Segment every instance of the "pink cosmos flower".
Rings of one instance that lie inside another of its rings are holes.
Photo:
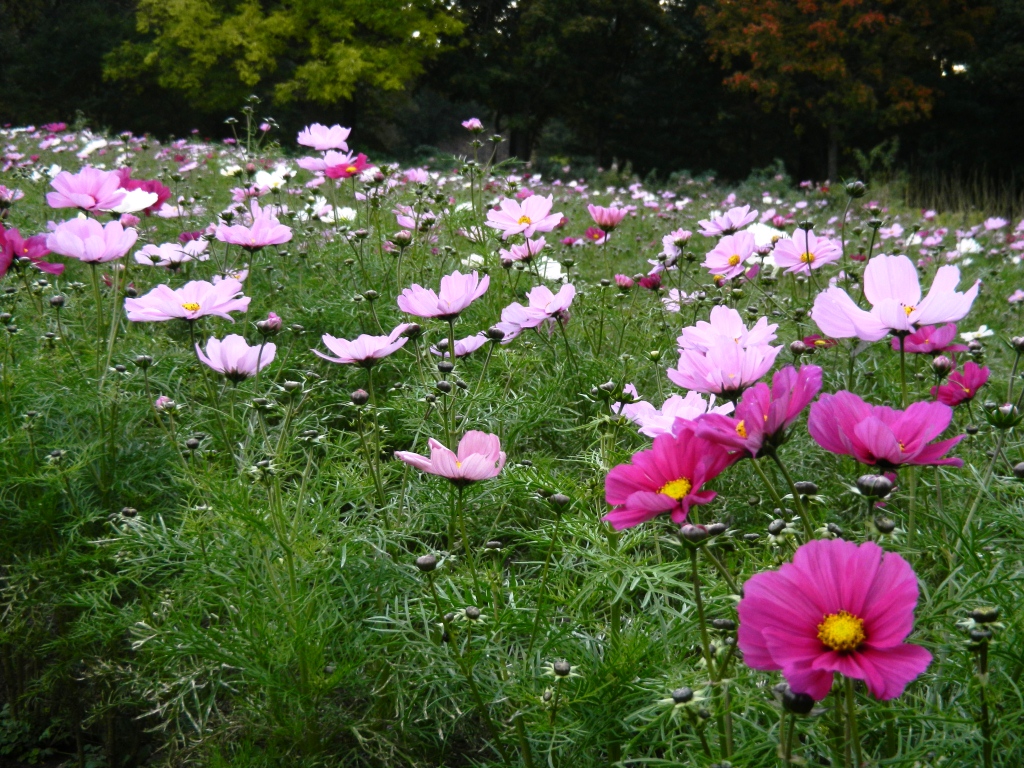
[[[857,337],[866,341],[877,341],[892,331],[912,332],[919,326],[958,321],[968,313],[979,289],[979,280],[965,294],[955,290],[960,278],[959,268],[951,265],[940,266],[927,296],[921,299],[921,289],[916,268],[908,257],[879,255],[869,261],[864,273],[864,295],[872,305],[870,312],[860,309],[844,290],[834,285],[816,296],[811,316],[825,334],[834,338]]]
[[[476,271],[464,275],[457,270],[451,274],[442,277],[440,284],[440,292],[436,293],[417,284],[403,290],[397,298],[398,307],[404,312],[423,318],[437,318],[452,321],[474,301],[479,298],[486,292],[489,285],[489,275],[485,275],[481,281]]]
[[[731,450],[741,449],[747,456],[756,457],[761,449],[774,450],[786,440],[786,431],[818,393],[822,385],[822,368],[812,365],[804,365],[799,370],[790,365],[774,374],[771,389],[765,383],[758,383],[745,391],[733,417],[711,414],[702,417],[695,422],[694,430],[697,435]]]
[[[455,358],[461,358],[470,354],[478,349],[486,343],[488,339],[486,335],[481,333],[461,339],[455,341]],[[450,358],[450,353],[446,348],[443,354],[436,346],[431,346],[429,351],[433,354],[445,358]]]
[[[706,399],[696,392],[688,392],[685,398],[675,393],[666,399],[661,409],[657,409],[652,404],[642,400],[623,405],[617,403],[612,405],[613,412],[620,413],[639,427],[640,433],[653,438],[663,434],[676,434],[681,428],[708,413],[725,415],[731,413],[734,408],[733,404],[727,402],[718,406],[714,405],[715,399],[713,395]],[[637,397],[637,392],[633,384],[628,384],[623,389],[624,393]]]
[[[526,263],[530,262],[532,258],[542,252],[546,245],[546,239],[542,236],[533,240],[529,239],[522,244],[513,245],[508,249],[499,249],[499,255],[502,260],[514,261],[522,261]]]
[[[590,204],[588,210],[596,225],[605,232],[609,232],[618,227],[627,214],[627,211],[618,207],[609,207],[607,208]]]
[[[114,172],[119,178],[121,188],[127,192],[132,192],[138,190],[156,195],[156,199],[147,207],[142,210],[147,216],[159,210],[171,196],[171,190],[158,180],[147,180],[131,179],[131,173],[132,169],[128,167],[123,167]]]
[[[18,229],[5,230],[0,225],[0,278],[6,273],[15,259],[28,258],[33,266],[40,270],[49,274],[58,275],[63,273],[65,265],[51,263],[43,261],[42,257],[50,253],[46,245],[47,235],[37,235],[27,238],[22,238]]]
[[[354,160],[349,152],[339,152],[331,150],[326,152],[323,157],[303,157],[296,160],[298,166],[311,172],[318,172],[323,173],[329,167],[339,167]]]
[[[931,388],[931,394],[940,402],[952,407],[974,399],[977,395],[981,387],[987,383],[991,371],[987,366],[982,367],[971,361],[964,363],[963,371],[953,371],[949,376],[946,384],[936,386]]]
[[[692,232],[682,229],[677,229],[662,238],[663,248],[663,252],[666,257],[677,259],[682,253],[682,249],[688,243],[692,236]]]
[[[938,328],[931,325],[922,327],[904,338],[904,349],[907,353],[930,354],[938,354],[948,352],[967,351],[967,345],[955,344],[950,343],[955,339],[957,332],[957,325],[950,323]],[[895,337],[890,341],[894,351],[900,351],[900,339]]]
[[[824,394],[811,407],[808,422],[808,429],[812,437],[821,447],[836,454],[852,456],[861,463],[891,469],[904,465],[947,465],[959,467],[964,464],[960,458],[944,458],[945,454],[964,438],[964,434],[936,443],[929,443],[949,426],[953,415],[952,407],[939,402],[917,402],[902,411],[883,406],[872,406],[850,391],[840,391],[834,395]]]
[[[201,239],[189,241],[183,244],[176,243],[152,244],[145,246],[135,254],[135,261],[141,265],[165,267],[173,271],[178,269],[183,264],[194,260],[205,261],[209,259],[209,255],[205,253],[209,242]]]
[[[315,350],[311,350],[317,355],[331,362],[343,364],[354,364],[369,368],[385,357],[389,356],[407,343],[408,337],[403,336],[410,324],[400,324],[387,336],[373,336],[364,334],[351,341],[326,334],[322,336],[323,344],[337,356],[332,357]]]
[[[298,145],[310,147],[318,151],[337,150],[348,151],[347,139],[351,133],[351,129],[336,124],[328,128],[320,123],[314,123],[298,133],[297,140]]]
[[[65,171],[60,172],[51,182],[51,186],[57,191],[46,194],[48,205],[52,208],[77,208],[88,211],[112,210],[120,204],[126,193],[121,187],[120,177],[115,173],[87,166],[83,168],[76,174]]]
[[[719,336],[726,336],[742,347],[766,345],[777,338],[775,332],[778,324],[769,324],[766,317],[759,318],[755,325],[748,330],[739,312],[733,308],[720,305],[712,308],[708,321],[698,320],[695,325],[683,328],[682,333],[676,340],[680,348],[706,352],[716,343]]]
[[[87,263],[97,263],[106,262],[122,258],[130,250],[137,240],[138,234],[134,229],[124,229],[118,221],[110,221],[105,226],[93,219],[88,219],[83,216],[60,223],[46,238],[46,245],[53,253],[77,259]]]
[[[723,214],[715,215],[709,220],[702,220],[698,222],[701,227],[700,234],[706,237],[716,237],[734,233],[751,223],[757,218],[757,210],[751,210],[749,205],[741,207],[732,208]]]
[[[269,206],[263,209],[254,198],[251,203],[252,226],[219,224],[215,231],[215,236],[219,241],[240,246],[251,254],[271,245],[278,245],[288,242],[292,239],[292,229],[280,223]]]
[[[717,496],[714,491],[702,490],[703,485],[713,479],[732,463],[733,457],[720,446],[695,436],[691,425],[684,424],[675,435],[665,434],[654,437],[653,448],[633,454],[632,463],[615,466],[607,475],[605,485],[607,503],[616,507],[602,518],[611,523],[617,531],[657,518],[659,514],[670,513],[673,522],[679,524],[686,520],[691,506],[709,503]]]
[[[324,172],[327,177],[333,179],[342,179],[357,176],[371,166],[367,157],[364,153],[360,153],[353,158],[350,154],[340,162],[336,164],[330,164],[325,168]]]
[[[910,565],[898,554],[887,552],[871,541],[860,545],[840,539],[809,541],[796,550],[792,561],[774,571],[757,574],[746,582],[738,609],[740,624],[737,640],[747,666],[762,671],[781,670],[793,691],[821,700],[828,696],[836,672],[865,682],[871,694],[884,701],[900,696],[907,685],[927,668],[932,657],[925,648],[904,642],[913,628],[913,614],[918,597],[917,579]]]
[[[782,348],[766,345],[742,346],[726,336],[719,336],[706,352],[685,349],[681,350],[677,367],[667,370],[668,378],[676,385],[696,392],[734,395],[756,382],[769,371]]]
[[[401,451],[395,452],[396,458],[423,472],[446,478],[456,485],[466,485],[470,483],[496,477],[501,471],[506,461],[506,453],[501,450],[499,438],[495,435],[477,431],[467,431],[460,441],[457,453],[453,452],[433,438],[429,439],[430,454],[429,458],[411,452]]]
[[[193,321],[203,316],[214,315],[234,322],[229,312],[246,312],[251,299],[239,293],[244,289],[240,281],[232,279],[225,279],[217,283],[202,281],[192,281],[175,290],[166,285],[160,285],[141,297],[125,299],[128,320],[135,322],[159,322],[175,319]]]
[[[615,274],[614,280],[619,289],[626,292],[632,289],[636,283],[632,278],[623,274]]]
[[[532,195],[520,203],[513,199],[504,198],[497,209],[488,210],[486,226],[503,231],[502,239],[507,240],[510,236],[521,233],[529,239],[537,232],[550,232],[560,223],[562,216],[561,212],[552,214],[553,196],[543,197],[539,195]]]
[[[773,251],[773,256],[777,266],[792,274],[810,274],[811,269],[817,269],[842,257],[842,249],[840,244],[829,238],[816,236],[812,230],[797,229],[794,233],[792,239],[779,239]]]
[[[246,379],[269,365],[274,359],[276,352],[276,345],[272,343],[249,346],[242,335],[232,334],[225,337],[222,341],[212,337],[207,342],[205,354],[198,344],[195,345],[197,356],[200,361],[215,371],[222,374],[232,382],[237,383]]]
[[[483,131],[484,127],[482,123],[478,118],[473,117],[461,122],[461,126],[472,133],[479,133]]]
[[[527,306],[515,302],[503,309],[498,327],[506,331],[505,343],[512,340],[524,329],[536,328],[546,321],[552,324],[557,321],[565,322],[569,316],[568,309],[572,302],[576,292],[574,285],[565,283],[556,294],[543,285],[536,286],[525,295],[529,302]]]
[[[1021,303],[1019,302],[1024,301],[1024,290],[1018,289],[1006,299],[1011,304]]]
[[[602,245],[608,241],[611,235],[598,227],[588,227],[584,233],[583,240],[595,243],[595,244]]]
[[[1007,226],[1010,222],[1004,218],[998,217],[993,217],[986,219],[983,225],[986,231],[991,231],[1001,229]]]
[[[755,253],[757,247],[754,235],[745,231],[732,235],[727,235],[721,238],[715,248],[708,252],[702,265],[709,270],[710,274],[729,279],[736,277],[743,273],[746,267],[744,262]]]

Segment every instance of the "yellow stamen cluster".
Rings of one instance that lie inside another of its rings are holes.
[[[692,488],[692,482],[686,478],[679,478],[665,484],[658,492],[677,500],[681,500],[689,493]]]
[[[742,438],[747,438],[748,434],[746,429],[744,420],[740,420],[736,426],[735,430],[738,435]]]
[[[200,304],[193,302],[188,302],[181,305],[184,309],[190,312],[197,312],[200,308]]]
[[[903,308],[905,312],[906,315],[908,316],[913,313],[916,309],[916,306],[906,305]]]
[[[518,219],[517,223],[520,225],[531,225],[532,221],[529,216],[523,215]]]
[[[728,259],[728,264],[731,266],[735,266],[739,264],[742,258],[737,254],[732,254]]]
[[[834,651],[845,652],[856,650],[867,639],[864,630],[864,623],[862,619],[844,610],[835,613],[826,615],[817,627],[818,631],[817,637],[824,645]]]
[[[810,264],[814,262],[815,258],[814,254],[808,251],[801,255],[800,260],[804,263]]]

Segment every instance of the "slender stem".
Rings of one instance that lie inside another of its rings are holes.
[[[856,768],[860,768],[863,764],[862,747],[860,741],[856,711],[856,705],[854,695],[854,679],[847,677],[845,680],[846,694],[847,724],[849,739],[853,751]]]
[[[966,518],[954,552],[959,553],[961,546],[969,531],[970,525],[983,497],[987,493],[995,465],[999,458],[1001,449],[1008,430],[1001,430],[997,442],[996,448],[993,452],[992,458],[983,477],[982,483]]]
[[[796,727],[796,715],[790,715],[789,720],[789,729],[785,736],[783,752],[783,762],[784,766],[789,766],[791,762],[793,744]],[[783,717],[783,725],[786,719]]]
[[[478,577],[469,539],[464,512],[464,486],[460,484],[456,488],[455,515],[459,522],[463,544],[464,551],[472,576],[474,585],[478,596],[483,594],[478,581]]]
[[[988,677],[988,641],[982,641],[978,656],[979,680],[980,684],[981,724],[983,739],[983,754],[984,768],[993,768],[991,725],[986,693]]]
[[[780,495],[759,464],[758,459],[755,458],[751,460],[751,464],[761,479],[775,504],[780,508],[784,508],[784,503]]]
[[[540,591],[538,599],[538,605],[527,654],[528,658],[532,652],[543,613],[550,563],[557,541],[562,519],[560,511],[557,517],[554,531],[546,554],[541,577]]]
[[[691,577],[694,593],[694,598],[698,614],[698,618],[702,647],[702,651],[712,684],[717,687],[719,680],[711,652],[710,641],[701,591],[698,564],[698,548],[691,545],[687,545],[690,551],[691,559]],[[731,754],[731,747],[729,735],[731,730],[731,722],[727,725],[725,716],[720,713],[717,718],[718,728],[720,736],[720,746],[723,758],[729,758]]]
[[[768,454],[774,461],[782,473],[790,489],[797,511],[801,518],[806,536],[808,541],[813,538],[813,533],[812,524],[809,518],[809,513],[802,501],[793,479],[788,470],[775,451],[773,451]]]

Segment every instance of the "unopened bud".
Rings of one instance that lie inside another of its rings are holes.
[[[417,567],[421,572],[428,573],[433,571],[437,566],[437,560],[435,556],[431,554],[429,554],[418,557],[415,562]]]
[[[882,534],[890,534],[895,530],[896,524],[892,519],[884,516],[877,516],[874,521],[875,528]]]
[[[64,306],[66,300],[63,295],[55,295],[50,298],[50,305],[55,308],[60,308]]]
[[[891,481],[883,475],[862,475],[857,479],[856,484],[858,491],[865,496],[875,498],[885,498],[892,491],[893,485]]]
[[[788,686],[782,695],[782,699],[783,707],[788,711],[797,715],[806,715],[810,713],[814,707],[815,701],[812,696],[806,693],[797,693],[793,691]]]
[[[951,358],[941,355],[933,359],[932,364],[933,371],[939,378],[943,378],[955,369],[955,363]]]
[[[972,610],[969,617],[977,623],[981,624],[994,623],[999,619],[1000,612],[998,607],[983,607]]]
[[[859,198],[864,196],[867,191],[867,186],[860,180],[851,182],[846,185],[847,194],[852,198]]]
[[[797,492],[803,495],[812,496],[817,495],[818,491],[818,487],[814,482],[808,481],[799,481],[793,484]]]
[[[350,397],[353,404],[359,406],[365,405],[369,401],[369,396],[368,392],[362,389],[357,389],[351,393]]]
[[[553,666],[554,674],[560,677],[565,677],[569,675],[571,671],[571,666],[567,661],[562,660],[554,662]]]
[[[684,687],[679,688],[672,691],[671,696],[675,704],[686,704],[693,700],[694,696],[694,691],[689,687],[684,686]]]

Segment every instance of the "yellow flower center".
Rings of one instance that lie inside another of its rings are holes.
[[[183,303],[181,306],[185,309],[190,312],[197,312],[200,308],[200,304],[193,302],[189,302],[187,303]]]
[[[906,314],[908,316],[916,310],[916,306],[906,305],[903,307]]]
[[[818,626],[817,638],[826,646],[835,651],[844,652],[856,650],[866,639],[863,620],[844,610],[837,613],[826,615]]]
[[[815,259],[815,255],[808,251],[801,255],[800,260],[804,263],[811,264]]]
[[[739,264],[742,258],[737,254],[732,254],[728,259],[728,264],[731,266],[735,266]]]
[[[684,477],[666,483],[659,491],[659,493],[669,496],[674,499],[679,500],[683,499],[690,491],[692,487],[691,481]]]
[[[738,435],[742,438],[747,438],[748,434],[746,429],[744,420],[740,420],[736,426],[735,430]]]
[[[354,173],[358,170],[356,166],[352,165],[350,165],[345,169],[347,173]]]
[[[522,215],[517,222],[520,225],[529,225],[533,223],[530,217],[525,215]]]

